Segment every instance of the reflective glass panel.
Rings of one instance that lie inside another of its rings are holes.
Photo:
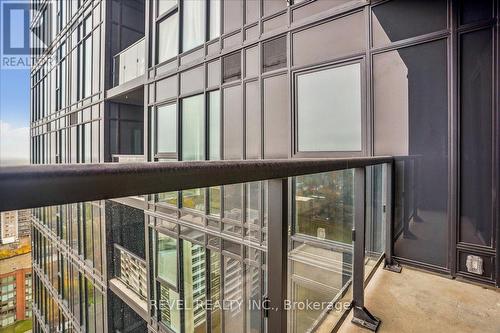
[[[177,55],[178,53],[178,14],[176,13],[161,21],[158,25],[158,35],[157,39],[158,49],[158,54],[157,63],[161,63]]]
[[[176,287],[177,285],[177,240],[174,238],[164,234],[158,233],[157,246],[157,267],[158,271],[157,276]]]

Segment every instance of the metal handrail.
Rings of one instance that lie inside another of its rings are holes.
[[[289,184],[288,177],[350,169],[354,169],[353,181],[354,211],[352,278],[352,297],[353,323],[376,331],[381,321],[374,316],[364,307],[364,290],[365,278],[364,271],[366,219],[365,208],[366,183],[365,179],[366,167],[374,165],[386,164],[386,231],[385,266],[394,271],[401,269],[392,258],[392,236],[393,157],[384,156],[380,157],[366,157],[323,159],[304,159],[220,161],[171,162],[84,164],[60,165],[44,165],[0,168],[0,211],[114,198],[231,184],[268,180],[267,189],[269,198],[273,198],[273,204],[267,206],[268,222],[268,278],[269,284],[267,297],[269,304],[276,311],[268,311],[268,331],[273,332],[281,332],[287,329],[287,312],[283,305],[288,293],[288,268]]]
[[[0,211],[23,209],[78,202],[107,199],[214,186],[283,178],[362,167],[392,162],[393,158],[389,156],[379,157],[358,157],[354,158],[265,160],[223,161],[159,162],[136,163],[73,164],[63,165],[37,165],[0,168]]]

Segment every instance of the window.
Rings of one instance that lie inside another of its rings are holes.
[[[241,58],[240,53],[234,53],[223,58],[223,81],[224,83],[233,81],[238,80],[241,78]]]
[[[492,105],[493,70],[492,45],[493,38],[491,29],[484,29],[461,35],[461,51],[460,74],[461,110],[460,141],[461,145],[460,162],[460,241],[489,247],[493,238],[492,217],[493,207],[492,194],[496,191],[491,187],[494,183],[492,165],[494,159],[492,143],[494,141]]]
[[[205,160],[205,132],[204,101],[203,94],[182,99],[182,160]]]
[[[228,185],[224,186],[224,217],[236,221],[242,221],[242,188],[243,184],[234,184],[232,185]]]
[[[170,283],[172,286],[177,287],[177,241],[175,238],[159,233],[158,232],[157,245],[157,276],[166,282]]]
[[[84,139],[83,144],[84,146],[82,151],[83,153],[82,159],[83,163],[90,163],[91,161],[91,148],[92,140],[91,127],[91,123],[85,123],[83,129],[84,127],[84,131],[83,133]]]
[[[209,28],[210,29],[209,34],[210,39],[212,39],[216,38],[220,36],[220,25],[221,14],[220,16],[221,10],[221,0],[211,0],[209,4],[209,12],[210,10],[209,19],[210,23]]]
[[[286,47],[287,43],[285,35],[284,36],[265,43],[263,43],[263,71],[265,72],[281,68],[286,67],[287,61],[287,52]]]
[[[83,31],[82,35],[86,37],[81,45],[79,49],[81,61],[80,68],[80,73],[81,87],[80,98],[84,98],[91,95],[92,87],[92,38],[91,34],[92,30],[92,17],[88,16],[85,20],[83,25],[80,25],[80,30]]]
[[[200,94],[195,96],[186,98],[182,100],[182,160],[205,160],[205,126],[204,103],[204,95]],[[189,190],[184,190],[182,202],[183,207],[205,211],[205,194],[203,189],[191,189]]]
[[[220,100],[220,91],[216,90],[208,93],[209,130],[209,160],[219,160],[221,157],[220,147],[221,143],[221,123]],[[209,188],[209,214],[220,216],[221,198],[221,186]]]
[[[157,0],[158,10],[158,16],[159,16],[165,13],[177,5],[177,0]]]
[[[160,298],[159,303],[167,306],[160,306],[160,321],[173,331],[177,333],[180,332],[180,309],[176,305],[180,298],[178,293],[171,289],[160,284],[159,290]]]
[[[94,236],[92,230],[93,221],[92,204],[88,202],[83,203],[84,215],[83,213],[85,227],[84,230],[84,234],[85,240],[84,244],[85,254],[85,258],[91,262],[93,262],[93,246]]]
[[[204,306],[206,294],[205,251],[205,247],[195,244],[183,239],[183,272],[184,294],[184,303],[185,332],[206,332],[206,314]]]
[[[362,147],[361,124],[361,94],[360,63],[347,65],[298,75],[297,80],[297,105],[298,151],[360,151]]]
[[[432,1],[411,1],[407,2],[395,1],[386,2],[382,4],[372,7],[372,20],[373,42],[373,46],[380,46],[408,38],[414,37],[441,30],[446,29],[447,25],[447,1],[443,0],[436,0]],[[471,3],[476,2],[486,2],[484,1],[466,1]]]
[[[227,33],[233,31],[242,26],[243,22],[243,0],[233,0],[229,1],[223,1],[224,11],[224,16],[223,14],[224,22],[224,33]]]
[[[417,156],[416,158],[396,163],[394,170],[396,179],[405,186],[396,189],[395,200],[395,230],[403,230],[404,234],[395,241],[395,255],[409,259],[445,267],[448,262],[447,244],[448,226],[448,162],[449,153],[448,144],[449,114],[448,101],[447,40],[437,40],[378,54],[373,57],[373,88],[374,146],[376,156],[384,153]],[[419,221],[433,224],[432,230],[419,230],[419,237],[413,238],[415,225],[409,221]],[[384,129],[388,128],[382,119],[390,119],[397,124],[406,124],[402,131],[394,126],[389,129],[398,129],[397,135]],[[482,118],[481,106],[473,104],[474,121]],[[474,59],[481,57],[479,50],[473,54]],[[411,209],[402,208],[410,205]]]
[[[221,123],[220,100],[220,90],[208,92],[209,125],[209,160],[219,160],[221,156],[220,152],[221,136]]]
[[[210,296],[212,304],[216,304],[221,301],[221,257],[219,253],[215,251],[211,251],[210,256]],[[210,311],[211,317],[211,332],[221,332],[221,311],[220,307],[215,307]]]
[[[156,117],[156,134],[157,132],[156,141],[156,153],[175,153],[177,150],[177,111],[176,104],[172,104],[168,105],[164,105],[157,108]]]
[[[178,14],[174,13],[165,19],[161,21],[158,25],[158,40],[157,38],[158,48],[157,63],[161,63],[177,55],[178,51]]]
[[[183,24],[182,47],[183,51],[187,51],[204,43],[205,35],[205,2],[197,0],[184,0],[183,3],[183,9],[182,13],[183,17],[182,24]]]
[[[238,302],[242,302],[237,304],[243,304],[243,270],[241,262],[235,259],[228,257],[224,257],[224,286],[231,286],[231,288],[223,287],[223,295],[225,300],[232,300],[234,303],[223,309],[224,313],[224,331],[229,332],[239,332],[244,331],[243,326],[243,307],[235,305]]]

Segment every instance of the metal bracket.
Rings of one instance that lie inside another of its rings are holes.
[[[370,313],[364,306],[360,307],[360,306],[353,305],[353,318],[351,322],[356,325],[370,330],[376,332],[379,327],[381,320]]]
[[[389,271],[397,273],[401,273],[402,269],[402,267],[396,260],[392,259],[390,262],[386,260],[384,263],[384,265],[383,269]]]

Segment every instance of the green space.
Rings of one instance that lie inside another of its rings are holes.
[[[24,320],[18,321],[11,325],[3,328],[0,328],[0,333],[21,333],[29,331],[32,329],[32,321],[31,319],[29,320]]]

